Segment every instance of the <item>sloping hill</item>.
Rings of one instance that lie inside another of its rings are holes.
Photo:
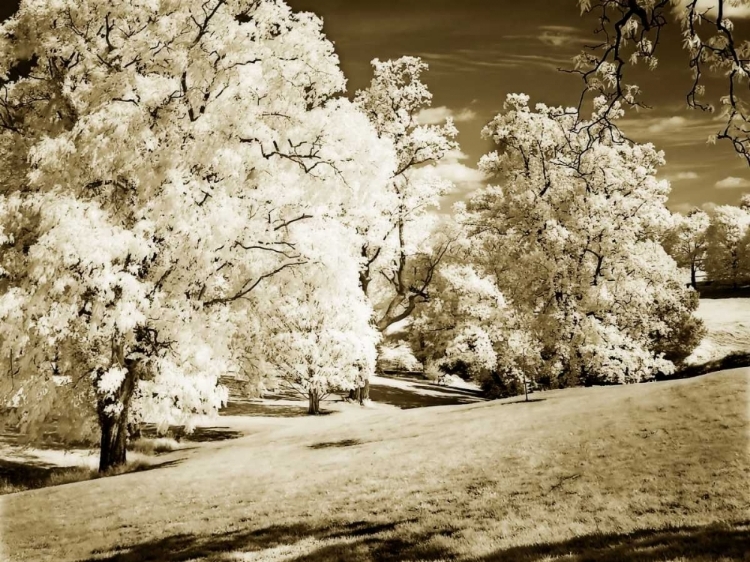
[[[535,394],[535,402],[502,401],[409,410],[349,407],[323,417],[223,417],[223,423],[248,435],[236,440],[197,444],[195,448],[165,455],[170,467],[9,495],[1,498],[3,560],[124,562],[210,560],[223,561],[506,560],[537,561],[562,560],[657,561],[747,560],[750,528],[747,390],[750,368],[684,380],[620,387],[576,389]]]

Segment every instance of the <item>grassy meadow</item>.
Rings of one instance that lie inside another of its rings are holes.
[[[389,406],[330,405],[334,413],[313,419],[301,416],[223,416],[221,426],[244,437],[202,442],[160,455],[163,466],[151,470],[2,496],[2,560],[142,562],[233,561],[381,561],[386,560],[531,561],[750,561],[750,459],[748,455],[748,368],[688,379],[619,387],[600,387],[536,393],[528,404],[516,399],[404,410]]]

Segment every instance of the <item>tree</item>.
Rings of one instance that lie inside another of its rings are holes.
[[[281,379],[290,388],[308,400],[308,414],[315,415],[320,414],[320,402],[330,391],[349,390],[361,386],[375,370],[376,346],[381,335],[370,324],[372,309],[358,285],[358,263],[356,259],[348,259],[333,270],[319,265],[307,267],[297,275],[288,275],[287,283],[277,285],[278,293],[272,301],[279,311],[271,317],[262,341],[268,373]]]
[[[713,281],[729,283],[735,288],[746,282],[750,281],[750,253],[747,242],[750,238],[750,213],[746,210],[732,205],[716,206],[711,217],[711,225],[708,230],[707,239],[708,245],[706,263],[706,270],[708,278]]]
[[[508,95],[503,112],[486,127],[483,134],[500,148],[482,158],[479,166],[500,184],[483,189],[468,203],[461,219],[472,238],[472,261],[483,275],[493,280],[515,312],[529,349],[537,349],[535,378],[557,385],[602,382],[635,382],[674,371],[673,363],[663,356],[666,341],[688,323],[690,331],[700,331],[700,323],[691,316],[698,302],[681,281],[677,266],[658,243],[670,221],[665,205],[669,184],[654,178],[658,167],[663,164],[663,155],[650,145],[637,145],[626,140],[612,121],[600,119],[609,110],[606,99],[599,99],[591,120],[582,120],[575,110],[537,105],[532,112],[525,95]]]
[[[705,100],[707,77],[715,77],[724,82],[722,94],[718,101],[720,108],[722,124],[713,139],[725,139],[731,142],[734,150],[750,164],[750,137],[747,125],[750,118],[750,109],[747,98],[743,97],[750,79],[750,41],[739,37],[731,18],[746,14],[750,3],[746,0],[577,0],[582,13],[595,14],[597,19],[596,42],[587,46],[575,61],[575,70],[569,71],[582,76],[586,90],[605,97],[609,108],[600,118],[607,118],[620,102],[635,106],[643,106],[637,84],[625,82],[625,73],[629,65],[633,66],[641,62],[653,71],[657,66],[657,52],[663,37],[663,29],[670,25],[680,25],[682,32],[682,45],[687,53],[687,65],[692,73],[693,82],[685,97],[689,108],[715,112],[715,104]]]
[[[363,264],[360,277],[361,287],[372,301],[378,313],[376,323],[380,332],[412,315],[418,305],[426,301],[435,270],[450,245],[449,237],[433,236],[434,218],[427,215],[428,210],[439,206],[439,199],[452,185],[438,176],[434,166],[458,147],[454,139],[458,132],[450,119],[443,125],[425,125],[419,123],[419,112],[430,105],[433,96],[420,78],[428,66],[417,57],[403,57],[392,61],[373,60],[374,76],[369,88],[356,94],[355,103],[367,114],[380,136],[393,144],[398,161],[390,182],[390,197],[382,200],[377,216],[360,228],[366,240],[361,249]]]
[[[320,20],[310,14],[295,14],[282,2],[267,0],[183,0],[166,3],[30,0],[0,28],[0,70],[5,75],[0,104],[0,351],[2,395],[13,401],[13,417],[30,437],[38,436],[47,420],[60,415],[72,439],[100,433],[102,471],[126,462],[127,423],[147,419],[164,428],[171,423],[191,423],[196,415],[215,413],[228,395],[216,380],[238,364],[237,335],[251,326],[244,303],[284,274],[318,259],[302,225],[311,220],[334,222],[381,191],[392,173],[393,153],[387,142],[379,140],[365,116],[341,95],[345,82],[331,43],[323,38]],[[27,73],[14,72],[26,60]]]
[[[696,289],[696,274],[702,268],[706,252],[707,238],[707,233],[710,223],[710,218],[705,212],[695,209],[686,216],[677,214],[673,215],[674,224],[669,230],[664,241],[665,249],[680,267],[688,268],[690,272],[691,286]]]

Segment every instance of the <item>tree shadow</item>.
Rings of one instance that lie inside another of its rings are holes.
[[[370,398],[375,402],[390,404],[398,407],[402,409],[409,409],[425,407],[451,405],[474,404],[477,402],[476,398],[472,398],[462,395],[447,393],[441,396],[416,394],[413,390],[405,389],[383,385],[370,385]],[[427,387],[431,390],[442,390],[446,387]]]
[[[750,557],[750,521],[730,523],[719,523],[698,527],[677,527],[658,530],[647,529],[624,534],[593,534],[557,543],[523,546],[500,550],[477,561],[482,562],[499,562],[509,560],[521,562],[538,562],[551,560],[565,562],[654,562],[668,560],[680,560],[686,562],[706,562],[716,560],[747,561]]]
[[[687,365],[680,368],[674,373],[670,375],[657,374],[656,379],[658,381],[690,378],[721,371],[742,368],[750,366],[750,352],[734,352],[719,359],[696,365]]]
[[[447,395],[464,396],[484,400],[481,391],[477,390],[460,388],[430,383],[418,383],[413,385],[414,388],[440,392]]]
[[[427,561],[448,560],[471,560],[481,562],[538,562],[547,561],[570,562],[653,562],[676,559],[686,562],[707,562],[711,560],[738,561],[748,560],[750,537],[749,522],[720,523],[699,527],[683,527],[660,530],[643,530],[625,534],[592,534],[561,542],[522,546],[503,549],[481,558],[453,551],[442,541],[433,539],[453,536],[458,530],[434,527],[429,531],[409,532],[406,525],[417,520],[409,519],[394,522],[360,521],[333,524],[325,527],[314,527],[302,524],[277,525],[255,530],[244,530],[206,535],[180,534],[129,546],[93,551],[87,562],[185,562],[196,559],[218,562],[232,560],[232,553],[261,553],[269,549],[290,546],[282,559],[295,562],[341,562],[419,560]],[[294,550],[309,550],[295,556]]]
[[[284,405],[276,405],[265,403],[249,401],[230,401],[228,405],[220,411],[220,415],[225,416],[278,417],[302,417],[307,415],[307,405],[294,406]]]
[[[147,438],[172,437],[178,441],[195,442],[206,442],[221,441],[243,437],[245,434],[240,431],[233,430],[226,426],[206,427],[196,427],[191,434],[185,433],[185,426],[170,426],[163,435],[158,432],[155,424],[143,424],[140,430],[140,437]]]
[[[65,440],[61,438],[57,430],[57,421],[46,422],[43,427],[43,431],[41,435],[34,439],[30,439],[29,436],[21,433],[19,426],[8,424],[0,424],[0,443],[22,448],[30,448],[46,450],[67,451],[77,449],[90,449],[97,441],[83,440]]]
[[[522,399],[505,402],[498,404],[502,406],[520,404],[526,404],[542,402],[547,400],[544,398],[531,398],[527,400]]]
[[[82,562],[185,562],[195,559],[216,561],[229,560],[228,555],[233,552],[256,552],[287,545],[293,545],[303,540],[314,539],[326,542],[324,547],[296,558],[301,561],[333,561],[355,560],[351,556],[353,548],[364,547],[367,551],[380,552],[382,556],[373,559],[382,560],[396,560],[405,558],[393,558],[391,554],[414,549],[413,543],[397,539],[377,539],[378,535],[391,534],[400,524],[411,523],[413,519],[394,522],[364,521],[341,523],[324,527],[315,527],[303,524],[276,525],[260,529],[218,533],[210,535],[180,534],[150,541],[128,547],[116,547],[112,550],[95,550],[91,552],[91,558]],[[331,556],[338,549],[338,555]]]
[[[47,479],[50,475],[56,472],[63,472],[67,467],[56,467],[53,465],[39,461],[31,460],[20,462],[0,459],[0,479],[4,480],[8,486],[29,488],[36,487],[34,484]]]
[[[15,493],[29,490],[49,487],[129,473],[140,472],[175,466],[182,461],[179,459],[157,463],[131,462],[110,472],[102,474],[97,469],[86,466],[59,466],[31,459],[20,462],[0,459],[0,493]]]
[[[329,442],[322,442],[313,444],[308,447],[314,449],[338,448],[342,448],[354,446],[362,444],[362,442],[358,439],[346,439],[341,441]]]

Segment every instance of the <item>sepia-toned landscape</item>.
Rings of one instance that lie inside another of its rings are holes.
[[[750,555],[750,0],[370,1],[318,0],[8,0],[0,2],[0,562],[357,562],[405,560],[431,562],[741,562]]]

